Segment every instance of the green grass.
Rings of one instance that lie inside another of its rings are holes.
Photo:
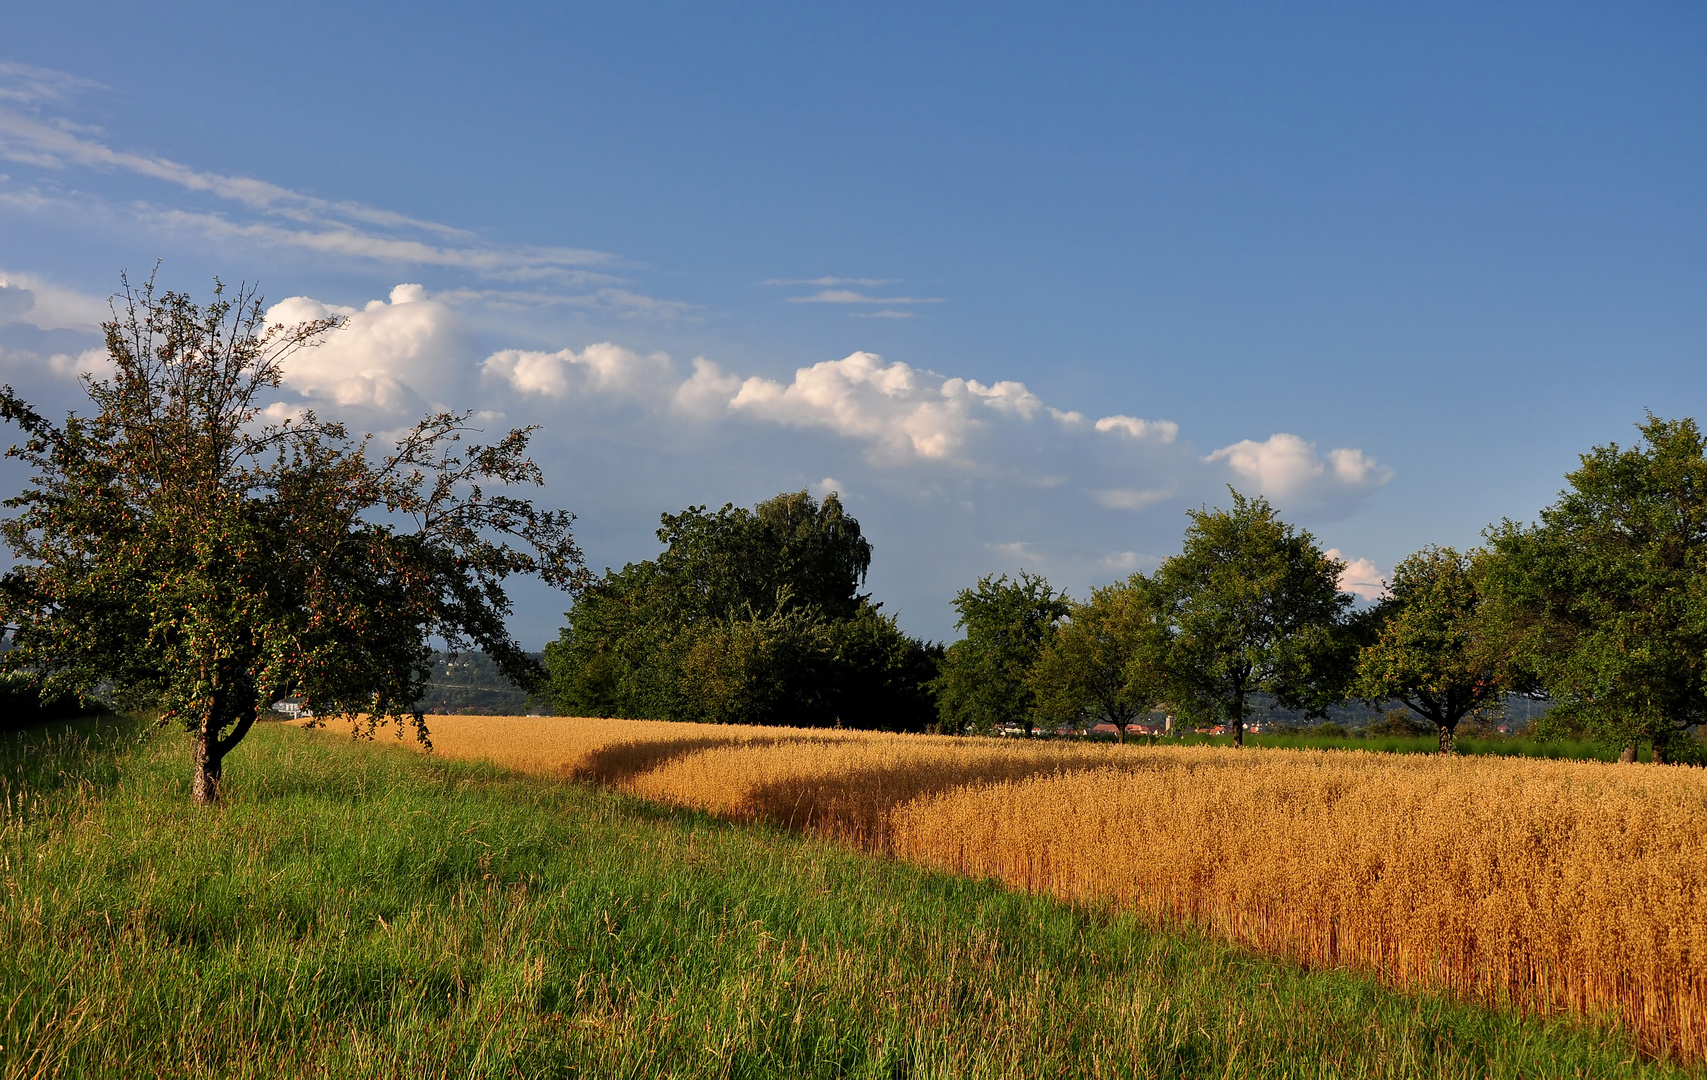
[[[212,811],[189,804],[184,736],[110,722],[0,738],[0,871],[5,916],[0,919],[0,1059],[6,1076],[671,1076],[1612,1077],[1703,1075],[1639,1060],[1619,1033],[1558,1021],[1528,1021],[1441,997],[1396,994],[1350,973],[1311,972],[1198,938],[847,852],[826,843],[657,808],[607,792],[528,779],[273,725],[258,727],[227,763],[228,803]]]

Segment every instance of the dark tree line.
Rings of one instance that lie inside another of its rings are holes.
[[[545,650],[554,705],[563,714],[718,722],[922,730],[936,719],[928,684],[935,673],[941,647],[909,637],[861,589],[871,561],[872,548],[833,492],[820,503],[804,491],[779,495],[750,509],[727,505],[714,513],[701,506],[662,516],[657,536],[666,548],[657,558],[610,570],[578,599],[560,636]]]
[[[936,688],[946,729],[986,731],[1012,721],[1018,710],[1051,722],[1106,721],[1121,727],[1142,711],[1165,707],[1188,726],[1224,725],[1238,743],[1256,692],[1319,718],[1330,705],[1355,700],[1377,707],[1396,701],[1439,735],[1441,752],[1452,752],[1456,730],[1470,717],[1495,715],[1511,694],[1550,699],[1556,706],[1536,726],[1537,735],[1590,735],[1631,761],[1645,744],[1656,761],[1702,759],[1700,729],[1707,720],[1707,454],[1696,422],[1647,418],[1637,447],[1600,446],[1584,456],[1555,503],[1528,525],[1506,520],[1486,530],[1486,546],[1468,553],[1431,545],[1396,566],[1386,598],[1360,611],[1336,586],[1343,564],[1326,557],[1312,536],[1280,521],[1266,501],[1232,493],[1232,509],[1191,511],[1182,551],[1149,574],[1097,589],[1085,604],[1055,595],[1041,578],[985,579],[957,600],[966,639],[951,646]],[[1032,618],[1023,634],[992,630],[982,611],[1041,611],[1046,599],[1052,618]],[[993,696],[987,670],[999,669],[1009,690]]]

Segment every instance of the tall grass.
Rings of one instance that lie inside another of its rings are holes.
[[[1167,922],[1188,922],[1272,952],[1312,962],[1361,966],[1398,985],[1442,987],[1528,1010],[1569,1009],[1585,1016],[1616,1010],[1650,1052],[1707,1057],[1707,838],[1699,828],[1707,809],[1707,774],[1695,769],[1312,752],[1204,750],[1160,752],[1141,768],[1105,769],[951,791],[898,808],[890,830],[894,849],[902,857],[1067,898],[1097,897]]]
[[[1541,740],[1522,736],[1466,736],[1455,739],[1456,753],[1465,756],[1510,757],[1614,762],[1620,752],[1586,740],[1574,739]],[[1386,735],[1364,736],[1328,736],[1299,733],[1295,734],[1255,734],[1246,736],[1246,745],[1288,749],[1347,750],[1407,754],[1438,754],[1438,735],[1398,736]],[[1180,745],[1233,745],[1231,736],[1184,735]],[[1643,750],[1641,761],[1651,761],[1651,750]]]
[[[210,810],[189,804],[187,746],[180,735],[110,727],[0,741],[0,767],[14,797],[0,849],[0,1076],[760,1077],[907,1076],[1639,1077],[1693,1074],[1640,1059],[1617,1031],[1521,1020],[1437,995],[1399,996],[1363,978],[1269,961],[1205,938],[1161,934],[1097,904],[1075,907],[848,851],[820,841],[659,808],[614,793],[269,726],[254,731],[228,762],[225,806]]]
[[[1032,742],[553,719],[535,721],[565,753],[531,760],[535,770],[598,780],[660,802],[802,829],[956,872],[992,877],[1072,900],[1092,899],[1315,963],[1361,966],[1398,985],[1437,987],[1528,1010],[1567,1010],[1586,1017],[1616,1011],[1651,1052],[1695,1059],[1707,1056],[1707,834],[1707,771],[1482,757]],[[434,720],[440,742],[512,756],[526,729],[491,726],[484,718]]]

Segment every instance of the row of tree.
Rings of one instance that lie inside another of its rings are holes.
[[[1326,556],[1310,534],[1283,523],[1265,500],[1233,494],[1231,509],[1191,511],[1182,549],[1150,575],[1138,574],[1075,602],[1035,576],[985,578],[955,600],[965,638],[948,649],[935,685],[944,730],[963,732],[1039,722],[1108,721],[1121,729],[1141,712],[1165,707],[1187,726],[1225,725],[1239,743],[1256,693],[1315,717],[1339,701],[1400,702],[1437,729],[1445,753],[1465,718],[1498,710],[1510,694],[1545,696],[1554,702],[1540,733],[1587,733],[1619,749],[1627,761],[1646,743],[1657,761],[1700,759],[1703,744],[1692,735],[1707,718],[1707,461],[1696,422],[1648,417],[1636,447],[1604,446],[1584,455],[1556,503],[1529,525],[1506,520],[1487,529],[1485,546],[1470,552],[1429,546],[1396,566],[1386,599],[1360,610],[1336,585],[1344,564]]]
[[[986,576],[954,599],[963,638],[947,648],[906,636],[862,588],[872,548],[834,494],[819,503],[805,492],[780,495],[750,509],[692,507],[661,519],[662,555],[607,574],[581,595],[546,657],[554,706],[564,713],[761,724],[796,724],[976,733],[1011,727],[1108,722],[1120,732],[1146,711],[1165,709],[1185,728],[1223,726],[1242,744],[1246,723],[1261,700],[1315,718],[1342,703],[1402,704],[1450,750],[1462,722],[1497,713],[1512,694],[1551,699],[1541,732],[1592,734],[1632,758],[1644,743],[1659,761],[1698,758],[1707,689],[1707,462],[1695,421],[1647,418],[1638,446],[1594,448],[1538,522],[1495,524],[1478,550],[1426,547],[1396,566],[1385,599],[1361,608],[1338,586],[1345,564],[1327,555],[1312,535],[1283,521],[1267,500],[1231,492],[1231,507],[1190,511],[1181,551],[1158,566],[1074,599],[1033,574]]]

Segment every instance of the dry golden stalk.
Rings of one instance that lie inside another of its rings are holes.
[[[657,801],[803,829],[956,873],[987,876],[1066,899],[1113,903],[1162,923],[1192,923],[1257,948],[1309,962],[1362,967],[1397,985],[1448,989],[1527,1010],[1616,1011],[1649,1052],[1707,1059],[1707,835],[1707,770],[1353,752],[1118,746],[563,718],[434,717],[429,720],[437,753],[610,785]]]

